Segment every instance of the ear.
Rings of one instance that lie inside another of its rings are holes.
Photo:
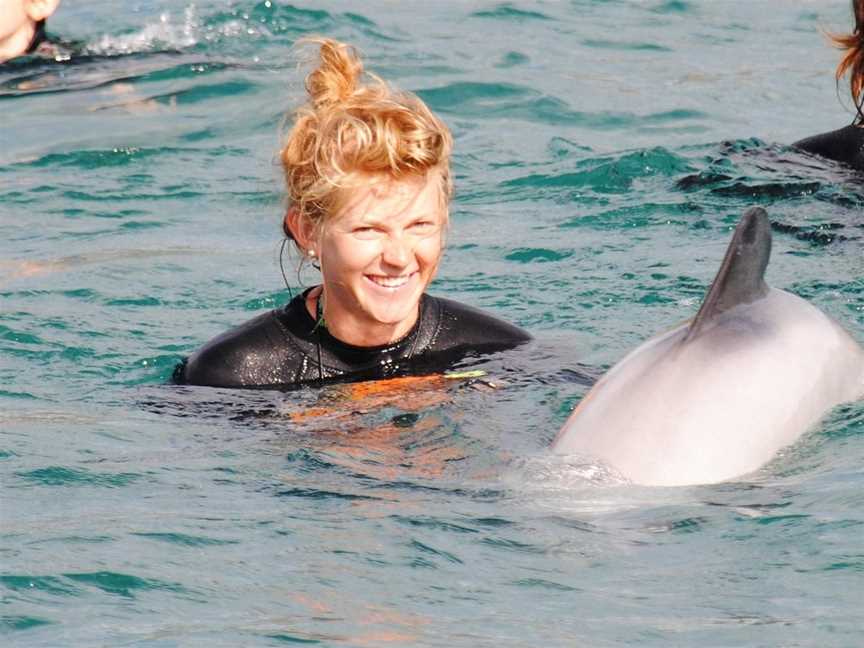
[[[51,16],[56,10],[60,0],[25,0],[24,5],[25,11],[30,19],[36,22],[44,20]]]
[[[285,229],[290,232],[296,243],[304,253],[314,247],[315,239],[315,227],[308,217],[302,215],[295,206],[291,206],[287,211],[284,218]]]

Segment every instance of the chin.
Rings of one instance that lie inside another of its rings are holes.
[[[389,309],[385,310],[381,309],[373,309],[370,313],[373,319],[382,324],[396,326],[407,320],[413,320],[418,313],[416,303],[412,306],[398,309],[398,310]]]
[[[415,284],[410,290],[399,290],[390,295],[375,294],[376,290],[367,292],[365,303],[360,306],[373,320],[381,324],[395,326],[407,320],[412,320],[412,324],[418,313],[419,302],[426,287]]]
[[[398,305],[392,303],[376,305],[370,304],[367,311],[375,321],[381,324],[396,326],[408,320],[412,323],[418,314],[419,301],[423,291],[413,296],[401,299]]]

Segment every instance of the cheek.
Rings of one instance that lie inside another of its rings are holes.
[[[353,239],[334,242],[325,249],[324,263],[335,273],[353,272],[361,271],[376,260],[381,253],[380,244],[376,241],[368,241]]]
[[[17,7],[7,2],[0,1],[0,39],[5,39],[17,32],[26,22],[26,17],[20,7]]]
[[[416,256],[421,259],[423,264],[427,266],[437,266],[443,251],[443,241],[441,236],[434,236],[423,240],[416,246]]]

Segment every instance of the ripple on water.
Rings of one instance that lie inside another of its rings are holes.
[[[641,115],[606,111],[591,113],[572,110],[565,101],[525,86],[509,83],[465,82],[452,83],[441,87],[420,90],[416,93],[435,110],[460,117],[513,119],[559,126],[577,126],[599,130],[636,128],[658,125],[678,125],[682,122],[705,119],[707,115],[697,110],[677,110]]]
[[[564,221],[557,226],[561,228],[585,228],[612,229],[624,227],[643,228],[659,225],[677,224],[681,225],[686,224],[696,215],[703,213],[703,209],[696,203],[691,201],[659,203],[646,202],[636,205],[627,205],[578,216]],[[704,224],[697,227],[704,227]]]
[[[473,17],[482,18],[489,18],[505,20],[526,20],[530,19],[543,20],[552,20],[549,16],[540,12],[520,9],[509,4],[503,4],[492,9],[476,11],[469,15]]]
[[[173,108],[178,106],[183,107],[194,105],[208,101],[222,99],[227,96],[237,97],[251,94],[260,88],[257,84],[243,80],[235,80],[217,83],[203,84],[198,84],[193,87],[147,97],[146,100],[171,106]],[[110,105],[101,109],[105,110],[115,107]]]
[[[239,544],[240,540],[214,538],[210,537],[190,535],[181,533],[138,532],[131,535],[180,546],[187,547],[202,547],[232,545]]]
[[[341,641],[342,638],[331,635],[314,633],[301,635],[297,634],[277,633],[279,634],[268,634],[260,635],[264,638],[273,640],[281,643],[285,643],[295,645],[309,645],[328,644],[334,641]]]
[[[461,565],[465,562],[452,553],[439,548],[436,548],[415,539],[409,541],[409,548],[414,554],[411,561],[412,567],[436,567],[436,561],[441,560],[448,563]]]
[[[597,49],[606,49],[624,51],[647,52],[673,52],[671,48],[654,43],[623,42],[597,39],[587,39],[582,42],[587,47]]]
[[[144,474],[134,473],[118,473],[96,472],[79,468],[71,468],[60,466],[53,466],[27,471],[23,471],[15,473],[18,478],[29,485],[36,486],[91,486],[111,488],[120,488],[125,487],[144,478]]]
[[[661,147],[652,149],[630,152],[614,157],[586,158],[575,163],[576,169],[553,173],[535,173],[503,181],[500,186],[509,194],[517,191],[520,198],[527,199],[547,198],[560,192],[570,193],[574,190],[588,190],[600,194],[618,194],[630,191],[635,183],[641,180],[654,178],[662,180],[686,171],[691,168],[687,160]]]
[[[506,53],[496,65],[496,67],[503,68],[510,68],[526,64],[530,62],[530,58],[526,55],[519,52],[512,51]]]
[[[695,4],[686,0],[666,0],[651,8],[652,12],[660,14],[681,14],[694,13],[697,9]]]
[[[208,30],[232,24],[238,21],[266,29],[272,34],[302,35],[330,30],[337,26],[337,19],[326,10],[303,8],[276,2],[241,2],[229,11],[215,13],[207,18]]]
[[[82,593],[80,589],[62,577],[50,576],[20,575],[7,575],[0,575],[0,584],[12,591],[24,593],[30,595],[41,593],[57,596],[76,596]]]
[[[80,585],[90,586],[106,593],[127,598],[134,598],[139,593],[154,590],[185,594],[190,593],[182,585],[156,579],[139,577],[134,575],[107,571],[100,571],[96,572],[69,573],[62,576]]]
[[[54,623],[53,621],[40,617],[8,615],[10,616],[0,616],[0,628],[11,631],[24,631]]]
[[[505,258],[509,261],[514,261],[518,263],[527,263],[538,262],[543,263],[560,261],[571,257],[575,254],[574,250],[554,250],[543,248],[517,248],[506,255]]]
[[[190,162],[202,158],[215,159],[224,156],[244,156],[250,153],[247,149],[234,147],[220,146],[210,148],[166,147],[118,147],[102,150],[84,150],[61,153],[51,153],[27,162],[19,162],[9,166],[23,168],[53,168],[58,166],[92,170],[135,165],[138,169],[142,168],[141,162],[161,163],[168,159]],[[151,182],[154,177],[147,175],[141,175],[134,177],[126,175],[127,179],[136,179],[142,182]]]
[[[458,524],[432,516],[409,516],[398,514],[390,516],[391,520],[403,525],[436,531],[443,531],[449,533],[469,534],[478,533],[479,530],[463,524]]]
[[[511,584],[517,587],[531,589],[550,590],[558,592],[577,592],[581,589],[554,581],[538,578],[523,578],[512,581]]]

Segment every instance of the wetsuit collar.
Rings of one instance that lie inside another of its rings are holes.
[[[41,44],[47,40],[46,29],[46,22],[43,18],[43,20],[36,22],[35,29],[33,36],[25,54],[32,54]]]
[[[357,354],[370,357],[383,352],[393,352],[411,345],[419,329],[425,308],[426,294],[421,295],[417,320],[410,330],[400,339],[377,346],[357,346],[343,341],[331,334],[326,325],[323,312],[323,300],[320,295],[316,302],[316,315],[313,320],[305,306],[306,299],[313,288],[309,288],[302,293],[299,301],[302,306],[301,313],[311,325],[309,336],[316,335],[316,344],[325,341],[325,347],[331,350],[338,350],[343,353]]]
[[[320,321],[315,323],[314,333],[318,336],[317,343],[323,343],[324,347],[330,351],[342,356],[353,357],[358,360],[362,358],[373,359],[377,356],[387,353],[400,355],[414,346],[414,342],[418,332],[423,315],[425,293],[421,299],[417,321],[411,329],[400,339],[377,346],[357,346],[343,341],[333,336],[325,326],[318,326]]]

